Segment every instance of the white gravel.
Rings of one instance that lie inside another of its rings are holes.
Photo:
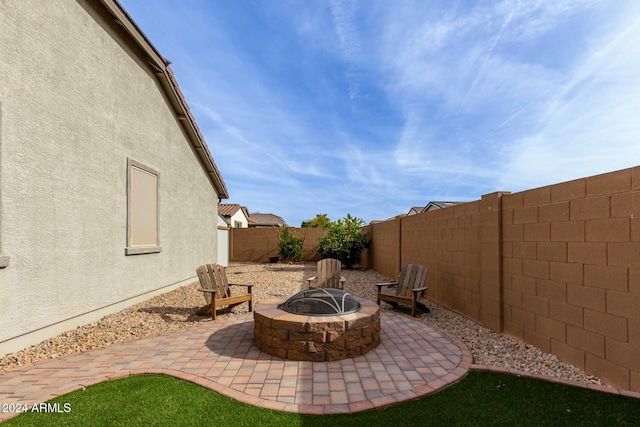
[[[61,334],[23,350],[0,358],[0,371],[6,371],[39,361],[106,346],[114,343],[156,334],[165,331],[188,327],[196,323],[212,321],[210,316],[195,316],[195,311],[205,303],[202,293],[197,291],[199,284],[195,282],[176,290],[163,294],[92,323]],[[459,338],[468,346],[473,355],[475,364],[515,369],[587,383],[604,385],[603,381],[530,345],[521,343],[483,327],[471,320],[425,299],[432,312],[418,315],[422,320],[433,324]],[[315,263],[297,264],[278,263],[274,264],[232,264],[226,269],[229,283],[253,283],[254,302],[258,302],[274,297],[289,296],[302,289],[306,278],[315,275]],[[373,283],[390,281],[386,277],[372,270],[343,270],[346,281],[345,290],[359,297],[376,300],[376,289]],[[247,311],[247,304],[242,304],[230,310],[218,311],[219,316],[224,317]],[[404,307],[394,308],[382,302],[382,310],[395,310],[410,315],[410,311]]]

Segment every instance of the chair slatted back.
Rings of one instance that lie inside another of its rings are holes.
[[[203,289],[207,289],[216,290],[217,292],[216,298],[226,298],[230,296],[230,293],[225,271],[225,268],[216,264],[207,264],[197,267],[196,271],[199,279],[200,285]],[[207,304],[211,304],[212,297],[210,293],[205,292],[204,295]]]
[[[207,266],[211,277],[218,292],[216,298],[227,298],[231,296],[231,294],[226,275],[225,267],[217,264],[208,264]]]
[[[317,288],[340,288],[340,277],[342,264],[338,259],[326,258],[317,262]]]
[[[396,295],[411,298],[412,296],[412,289],[424,287],[428,272],[428,268],[418,264],[408,264],[403,267],[398,281],[398,285]]]
[[[206,289],[211,289],[211,290],[215,289],[214,284],[211,279],[208,270],[207,265],[200,265],[196,270],[201,288]],[[211,304],[211,300],[212,298],[210,293],[204,291],[204,296],[207,304]]]

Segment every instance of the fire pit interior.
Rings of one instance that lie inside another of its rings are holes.
[[[330,288],[328,289],[320,288],[316,289],[304,290],[296,294],[283,303],[278,306],[278,308],[287,312],[295,314],[316,316],[337,315],[352,313],[359,311],[362,305],[351,295],[341,290]]]
[[[273,299],[257,303],[254,309],[254,340],[258,348],[265,352],[285,359],[311,361],[329,361],[357,357],[366,353],[380,344],[380,307],[372,301],[357,298],[343,291],[336,289],[313,289],[300,292],[286,300]]]

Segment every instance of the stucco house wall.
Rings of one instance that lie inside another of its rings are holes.
[[[239,210],[231,216],[230,221],[230,227],[237,228],[247,228],[248,226],[248,220],[246,216],[244,214],[242,210]],[[241,227],[237,227],[236,224],[237,222],[242,223]]]
[[[248,213],[246,207],[243,207],[237,204],[219,204],[218,207],[218,211],[222,218],[226,226],[233,228],[248,228]]]
[[[115,1],[73,1],[8,0],[0,2],[0,163],[0,292],[0,355],[7,354],[150,297],[194,281],[196,266],[217,259],[217,206],[219,199],[228,197],[225,186],[206,147],[197,146],[201,136],[177,86],[168,65]],[[158,251],[128,256],[128,191],[127,172],[131,161],[158,173]]]

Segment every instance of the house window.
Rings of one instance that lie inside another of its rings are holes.
[[[125,250],[125,255],[134,255],[160,252],[162,249],[159,244],[158,198],[159,180],[158,172],[131,159],[128,159],[127,166],[127,246]]]
[[[237,228],[242,228],[243,225],[241,221],[234,221],[234,227]]]

